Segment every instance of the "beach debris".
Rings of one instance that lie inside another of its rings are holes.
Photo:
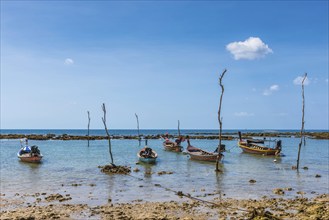
[[[70,194],[67,194],[66,197],[63,196],[63,195],[56,193],[58,194],[52,194],[46,197],[45,198],[46,201],[50,202],[56,200],[60,202],[62,202],[68,200],[70,200],[73,199],[69,196],[67,196],[68,195]]]
[[[304,166],[306,167],[303,167],[304,170],[308,170],[308,167]]]
[[[292,170],[296,170],[297,168],[297,166],[292,166]]]
[[[139,172],[140,170],[136,167],[133,171],[135,172]]]
[[[316,178],[320,178],[322,176],[318,174],[315,175]]]
[[[306,193],[302,191],[299,191],[296,193],[303,196],[305,193],[306,195]]]
[[[252,179],[251,180],[250,178],[249,183],[256,183],[256,180]]]
[[[277,189],[273,189],[273,192],[274,194],[283,195],[285,194],[284,190],[280,188],[275,188]]]
[[[249,212],[249,218],[247,219],[262,219],[275,220],[279,220],[279,218],[274,216],[270,211],[267,211],[263,208],[259,208],[259,210],[258,210],[255,208],[253,208],[253,210]]]
[[[290,191],[294,190],[290,187],[288,187],[283,189],[286,191]]]
[[[131,172],[131,168],[126,166],[117,166],[113,164],[109,164],[104,166],[99,166],[97,167],[101,169],[101,172],[109,174],[129,174]]]
[[[160,171],[156,174],[160,175],[169,174],[173,174],[173,172],[171,171]]]
[[[177,194],[178,196],[183,197],[184,195],[182,191],[178,191]]]

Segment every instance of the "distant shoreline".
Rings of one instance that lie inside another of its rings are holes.
[[[64,134],[58,135],[49,133],[51,134],[0,134],[0,139],[18,139],[27,138],[31,140],[92,140],[105,140],[109,138],[107,136],[97,135],[89,135],[91,136],[83,135],[72,135]],[[260,137],[264,138],[267,137],[300,137],[300,132],[266,132],[262,133],[248,132],[242,134],[243,138]],[[213,140],[218,139],[219,135],[212,132],[197,132],[188,135],[190,139],[206,139]],[[305,132],[305,137],[313,139],[320,139],[329,140],[329,132]],[[113,135],[110,139],[115,139],[138,140],[140,136],[136,135]],[[237,139],[237,134],[234,132],[225,132],[221,135],[223,140],[232,140]],[[166,134],[158,134],[154,135],[140,135],[141,138],[146,139],[160,139]],[[169,138],[175,138],[179,135],[169,135]]]

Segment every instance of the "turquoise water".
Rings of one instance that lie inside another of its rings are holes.
[[[307,139],[307,145],[302,147],[301,154],[301,167],[307,166],[308,170],[302,169],[298,172],[290,168],[297,163],[296,162],[299,139],[293,138],[282,138],[284,158],[277,158],[275,162],[273,157],[260,156],[243,153],[237,146],[237,141],[222,141],[230,151],[225,153],[225,157],[220,165],[223,173],[215,174],[215,164],[193,161],[186,154],[163,151],[162,140],[149,140],[148,145],[158,153],[158,162],[154,165],[137,164],[137,153],[141,148],[136,140],[112,140],[112,149],[115,164],[129,166],[133,169],[138,168],[140,172],[132,172],[131,176],[121,175],[108,175],[101,172],[98,166],[108,164],[110,160],[107,140],[91,141],[89,148],[86,141],[62,141],[58,140],[38,141],[30,140],[30,145],[38,145],[44,157],[42,164],[31,164],[20,162],[16,155],[20,145],[19,140],[0,140],[1,148],[1,193],[6,194],[7,198],[15,198],[15,193],[31,195],[38,192],[70,194],[72,198],[71,203],[87,203],[91,205],[98,205],[106,203],[110,199],[114,202],[130,202],[135,200],[154,201],[169,201],[178,199],[174,192],[168,190],[180,191],[202,198],[207,194],[221,193],[223,197],[238,198],[259,198],[263,196],[276,197],[271,191],[275,188],[281,188],[292,187],[293,191],[286,192],[286,197],[296,197],[298,191],[304,191],[306,196],[312,196],[317,194],[328,193],[329,140],[319,140]],[[218,144],[218,140],[191,140],[192,145],[208,150],[213,151]],[[158,171],[170,171],[174,174],[158,175]],[[253,184],[249,183],[250,178],[257,181]],[[314,178],[317,174],[322,176],[319,178]],[[186,148],[186,141],[182,144]]]

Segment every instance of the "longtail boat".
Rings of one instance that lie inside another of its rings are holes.
[[[34,145],[30,147],[29,145],[28,147],[28,140],[26,139],[23,140],[27,143],[26,144],[24,147],[22,143],[23,141],[22,139],[21,142],[21,148],[18,152],[17,155],[20,160],[24,162],[37,163],[41,162],[41,160],[43,156],[38,148],[38,146]]]
[[[139,157],[139,161],[146,163],[155,163],[158,156],[156,152],[152,149],[147,146],[147,141],[146,139],[146,144],[144,148],[142,148],[137,154],[138,159]]]
[[[165,135],[165,141],[163,142],[163,146],[166,151],[181,152],[182,152],[183,147],[181,146],[181,142],[185,141],[185,139],[181,136],[176,139],[175,142],[169,140],[167,135],[166,137]]]
[[[222,159],[223,155],[222,153],[214,152],[210,152],[203,150],[199,148],[197,148],[191,145],[189,139],[187,139],[188,146],[187,146],[186,150],[189,155],[190,155],[190,159],[194,160],[203,161],[215,162],[217,161],[217,157],[220,161]]]
[[[254,139],[249,139],[243,140],[241,136],[241,132],[239,132],[239,138],[238,145],[243,151],[243,152],[255,154],[266,155],[273,155],[278,156],[280,153],[282,149],[282,141],[280,140],[276,141],[275,148],[267,147],[263,145],[260,145],[265,143],[264,140]]]

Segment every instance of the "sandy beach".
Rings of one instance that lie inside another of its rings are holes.
[[[206,197],[201,199],[195,198],[188,198],[183,195],[177,195],[177,200],[168,202],[158,202],[136,201],[129,203],[113,203],[110,201],[106,204],[98,206],[92,206],[85,204],[75,204],[69,201],[75,200],[68,194],[64,195],[58,194],[37,193],[33,195],[17,195],[17,199],[7,199],[5,194],[1,194],[1,220],[10,219],[109,219],[148,219],[152,220],[161,219],[183,219],[190,220],[195,219],[199,220],[218,219],[329,219],[329,194],[318,195],[312,198],[306,198],[301,194],[292,199],[288,199],[283,196],[278,198],[267,198],[265,195],[262,199],[256,200],[250,199],[246,200],[242,199],[219,198],[210,200]]]

